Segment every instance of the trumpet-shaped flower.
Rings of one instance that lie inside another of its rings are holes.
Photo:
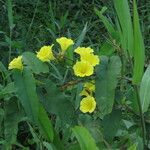
[[[86,96],[88,97],[83,98],[80,103],[80,109],[83,113],[87,113],[87,112],[91,113],[95,110],[96,106],[96,102],[94,98],[95,97],[90,96]]]
[[[16,69],[23,70],[23,67],[22,56],[18,56],[18,57],[13,59],[9,64],[8,69]]]
[[[41,61],[45,62],[49,62],[50,60],[54,60],[55,59],[52,51],[53,44],[50,46],[43,46],[39,51],[38,53],[37,51],[37,59],[38,57]]]
[[[95,52],[94,51],[92,48],[88,47],[79,47],[77,48],[73,51],[81,56],[87,54]]]
[[[88,62],[82,61],[78,61],[80,62],[76,62],[76,63],[73,67],[73,68],[75,75],[81,77],[90,76],[94,73],[94,69],[92,65],[91,66]]]
[[[65,51],[72,45],[74,44],[73,40],[65,37],[60,37],[62,38],[58,38],[56,39],[57,43],[59,43],[60,46],[62,51],[64,52]]]
[[[81,55],[81,61],[84,60],[82,61],[87,61],[88,62],[93,66],[94,66],[98,65],[100,61],[98,55],[94,55],[93,53],[85,53]]]

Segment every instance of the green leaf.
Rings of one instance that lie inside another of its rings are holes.
[[[52,141],[53,141],[54,136],[53,127],[51,122],[50,119],[49,119],[47,114],[42,105],[40,105],[39,108],[39,126],[42,131],[47,139],[47,140],[51,142]]]
[[[137,148],[138,144],[136,143],[134,143],[134,144],[130,146],[127,150],[137,150]]]
[[[43,142],[44,147],[48,148],[46,149],[49,150],[56,150],[56,148],[53,148],[52,144],[51,144],[47,142]]]
[[[103,7],[101,11],[97,10],[99,9],[94,8],[94,10],[96,14],[102,21],[105,27],[113,39],[117,39],[118,42],[118,34],[115,29],[113,24],[111,24],[113,23],[109,21],[108,18],[103,15],[103,14],[106,10],[106,7]]]
[[[101,123],[103,128],[103,132],[104,138],[105,139],[108,141],[109,141],[109,143],[113,141],[113,139],[115,136],[118,130],[121,126],[121,117],[122,119],[121,111],[114,111],[110,114],[106,115],[102,121],[102,123]]]
[[[97,69],[96,86],[95,96],[96,96],[97,105],[99,109],[102,116],[103,116],[111,112],[114,103],[115,91],[118,81],[117,77],[118,78],[119,77],[121,70],[121,61],[119,57],[118,56],[114,56],[110,57],[110,60],[108,57],[102,56],[101,59],[101,63],[98,67]]]
[[[36,90],[35,80],[31,71],[29,68],[24,67],[24,69],[22,73],[18,70],[14,70],[13,75],[14,80],[16,88],[17,88],[17,93],[20,101],[26,113],[28,118],[32,121],[36,121],[37,123],[39,111],[39,103],[37,95]]]
[[[147,112],[150,102],[150,91],[149,93],[150,87],[150,65],[145,72],[142,79],[140,87],[140,97],[142,108],[143,113],[146,112]]]
[[[113,54],[115,50],[113,46],[111,46],[113,45],[107,42],[105,42],[100,49],[99,55],[101,56],[102,55],[111,56]]]
[[[134,41],[133,34],[133,30],[131,18],[130,11],[129,7],[128,2],[127,0],[113,0],[116,12],[117,12],[117,14],[121,28],[123,38],[125,43],[121,44],[124,45],[126,45],[125,50],[128,50],[131,57],[132,55],[133,57],[133,47],[134,49],[133,42]]]
[[[71,120],[76,120],[75,111],[74,107],[73,106],[73,105],[69,99],[69,98],[66,97],[64,93],[60,91],[56,85],[51,81],[49,80],[44,80],[46,81],[42,81],[45,83],[45,87],[44,87],[47,93],[43,96],[43,92],[41,95],[43,98],[40,99],[43,99],[43,103],[46,109],[50,114],[54,114],[58,115],[63,123],[65,124],[69,123],[69,124],[73,121]]]
[[[17,91],[16,90],[16,89],[14,85],[14,82],[12,82],[10,83],[0,91],[0,98],[5,97],[3,96],[7,96],[7,97],[11,94]],[[11,96],[10,95],[10,97],[11,97]]]
[[[73,47],[73,49],[74,49],[81,45],[84,39],[85,35],[87,31],[87,23],[86,23],[82,31],[77,40],[77,41]]]
[[[47,64],[39,60],[34,53],[30,52],[24,52],[23,55],[23,60],[24,64],[26,64],[33,72],[37,74],[41,73],[45,73],[49,72],[49,69]]]
[[[12,0],[7,0],[7,6],[8,16],[9,26],[11,30],[13,27],[13,14],[12,7],[13,9],[12,4]]]
[[[145,54],[145,50],[144,43],[142,35],[140,28],[139,18],[137,10],[136,0],[134,0],[133,3],[134,8],[133,9],[134,14],[133,15],[134,32],[134,53],[133,51],[134,57],[134,63],[133,78],[133,83],[135,84],[139,84],[141,81],[143,74],[144,68]]]
[[[76,126],[72,129],[73,133],[77,139],[80,145],[81,150],[98,150],[98,147],[97,147],[95,142],[93,138],[90,134],[88,130],[86,128],[78,126]]]
[[[11,101],[6,102],[4,110],[5,110],[4,125],[5,142],[5,143],[4,147],[6,148],[11,147],[11,145],[16,143],[18,128],[18,124],[21,120],[22,116],[23,118],[23,113],[18,107],[17,103],[19,103],[14,99],[9,100]]]

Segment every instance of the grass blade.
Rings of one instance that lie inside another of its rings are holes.
[[[145,54],[145,50],[144,43],[142,35],[140,28],[139,18],[137,10],[136,0],[134,0],[133,7],[133,11],[134,15],[133,16],[134,32],[134,53],[133,51],[134,57],[134,63],[133,78],[133,83],[135,84],[139,84],[142,78],[144,69]]]
[[[133,30],[131,18],[130,11],[129,7],[128,2],[127,0],[114,0],[114,6],[117,13],[117,14],[121,28],[122,32],[122,35],[124,38],[123,37],[124,41],[122,42],[125,42],[121,45],[126,45],[125,49],[129,51],[130,56],[133,56],[133,40],[134,42],[133,34]]]

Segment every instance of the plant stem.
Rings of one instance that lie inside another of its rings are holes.
[[[137,100],[139,108],[139,110],[141,121],[142,130],[143,138],[143,145],[145,149],[146,146],[146,129],[145,125],[144,116],[142,110],[140,98],[139,93],[138,86],[136,85],[134,85],[135,93],[136,91]]]

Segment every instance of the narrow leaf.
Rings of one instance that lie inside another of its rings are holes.
[[[39,108],[39,126],[42,131],[49,142],[53,141],[54,136],[52,123],[51,123],[50,119],[49,119],[47,114],[42,105],[40,105]]]
[[[134,53],[133,51],[134,57],[134,63],[133,78],[133,83],[135,84],[139,84],[142,78],[144,69],[145,53],[144,43],[142,35],[140,28],[139,18],[137,10],[136,0],[134,0],[133,7],[133,11],[134,15],[133,16],[134,32]]]
[[[86,128],[78,126],[75,126],[72,130],[74,135],[75,135],[80,145],[81,150],[98,150],[98,146],[97,148],[95,141],[92,136],[91,136],[89,132]]]
[[[130,11],[129,7],[128,2],[127,0],[113,0],[116,12],[117,12],[117,14],[121,28],[122,32],[122,35],[125,43],[122,43],[122,45],[126,45],[125,49],[129,51],[130,56],[133,56],[133,40],[134,42],[133,35],[133,30],[131,18]]]
[[[150,87],[150,66],[149,66],[143,76],[140,87],[140,97],[142,108],[143,113],[146,112],[147,112],[150,102],[150,91],[149,93]]]

